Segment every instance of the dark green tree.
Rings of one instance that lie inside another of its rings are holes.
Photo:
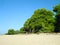
[[[56,17],[55,15],[56,20],[55,24],[55,28],[54,32],[60,32],[60,4],[56,5],[58,6],[55,6],[53,10],[56,14],[55,13]]]
[[[25,28],[23,26],[20,30],[20,33],[25,33]]]
[[[35,10],[34,13],[31,18],[30,18],[25,22],[24,27],[27,28],[28,26],[30,31],[28,31],[34,33],[41,32],[53,32],[54,30],[54,26],[55,20],[53,16],[54,16],[53,12],[50,11],[45,9],[37,9],[39,10]]]
[[[26,33],[26,32],[31,33],[37,33],[44,32],[48,33],[53,32],[60,32],[60,4],[56,5],[58,6],[55,6],[53,10],[55,13],[52,12],[52,11],[44,9],[39,9],[35,10],[33,15],[28,19],[27,20],[24,24],[24,25],[20,30],[16,30],[16,31],[13,29],[9,29],[7,34],[6,32],[6,34],[12,35],[13,34]]]
[[[16,34],[15,33],[14,29],[9,29],[7,34],[10,35]]]

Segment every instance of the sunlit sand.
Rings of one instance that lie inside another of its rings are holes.
[[[25,34],[13,35],[0,35],[0,45],[60,45],[60,34],[47,34],[41,33],[43,34]]]

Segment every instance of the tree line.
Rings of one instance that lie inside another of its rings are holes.
[[[5,33],[10,35],[13,34],[27,33],[59,33],[60,31],[60,4],[59,4],[55,6],[54,6],[52,11],[48,10],[44,8],[35,10],[33,15],[25,21],[24,25],[20,30],[16,30],[16,31],[13,29],[9,29],[7,33]]]

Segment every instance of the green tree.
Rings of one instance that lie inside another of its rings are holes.
[[[9,29],[7,34],[10,35],[16,34],[15,33],[14,29]]]
[[[55,28],[54,32],[60,32],[60,4],[56,5],[58,6],[55,6],[53,10],[56,14],[55,13],[56,16],[55,17],[56,19]]]
[[[23,26],[20,30],[20,33],[25,33],[25,28]]]
[[[57,13],[58,12],[60,11],[60,4],[59,4],[53,8],[53,11]]]
[[[39,10],[35,10],[34,13],[31,18],[30,18],[25,22],[24,26],[25,28],[29,27],[30,32],[34,33],[41,32],[53,32],[54,30],[54,26],[55,20],[53,16],[54,16],[53,12],[45,9],[37,9]]]

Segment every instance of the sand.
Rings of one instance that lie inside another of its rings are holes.
[[[20,34],[18,35],[0,35],[0,45],[60,45],[60,34]]]

